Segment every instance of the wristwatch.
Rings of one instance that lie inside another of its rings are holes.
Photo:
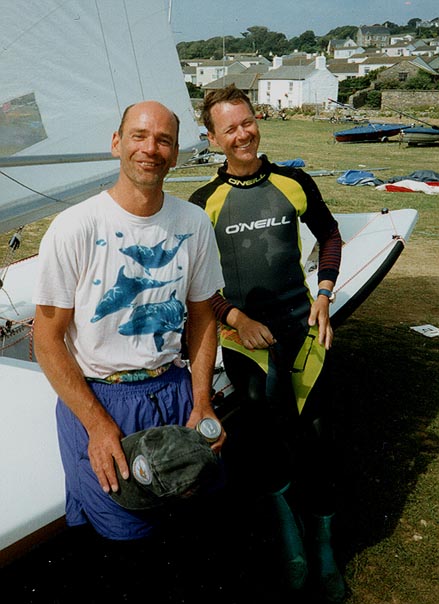
[[[331,303],[335,301],[336,297],[336,293],[328,289],[319,289],[316,296],[323,295],[327,297]]]

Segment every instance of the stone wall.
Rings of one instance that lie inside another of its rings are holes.
[[[383,90],[381,100],[381,108],[384,109],[389,106],[397,110],[403,110],[416,108],[439,107],[439,90],[414,91],[410,90]]]

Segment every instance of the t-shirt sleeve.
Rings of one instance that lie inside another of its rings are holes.
[[[63,230],[58,223],[53,222],[41,240],[38,258],[36,282],[34,287],[32,300],[35,304],[53,306],[61,308],[73,308],[75,304],[75,294],[78,277],[76,246]]]
[[[213,228],[207,215],[204,211],[200,210],[201,221],[198,242],[198,247],[194,261],[194,267],[188,294],[188,300],[195,302],[207,300],[218,290],[222,289],[225,285],[222,273],[217,245]]]

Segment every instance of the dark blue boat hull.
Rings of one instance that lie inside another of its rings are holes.
[[[368,125],[355,127],[347,130],[334,132],[334,136],[337,142],[381,142],[385,140],[389,137],[397,135],[408,127],[403,124],[385,123],[369,123]]]

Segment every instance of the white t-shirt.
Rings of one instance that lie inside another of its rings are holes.
[[[154,369],[177,358],[180,352],[187,300],[196,302],[206,300],[224,285],[214,233],[207,214],[194,204],[165,194],[162,209],[151,217],[138,217],[127,212],[105,191],[60,213],[54,220],[41,241],[36,285],[33,298],[35,304],[74,309],[74,317],[66,335],[66,343],[86,377],[103,378],[117,371],[145,368]]]

